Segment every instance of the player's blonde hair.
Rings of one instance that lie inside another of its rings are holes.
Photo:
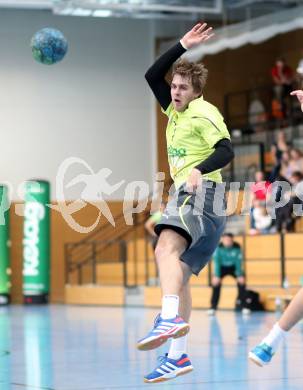
[[[190,62],[185,59],[179,59],[175,64],[173,68],[172,77],[177,74],[185,78],[189,79],[193,87],[194,91],[200,95],[202,95],[202,91],[206,83],[208,72],[203,63],[198,63]]]

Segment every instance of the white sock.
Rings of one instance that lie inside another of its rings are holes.
[[[281,341],[286,336],[287,332],[288,331],[285,331],[280,327],[278,323],[276,323],[273,327],[269,333],[262,341],[262,343],[265,343],[271,347],[274,353],[276,352]]]
[[[182,354],[186,353],[187,347],[187,335],[184,336],[176,339],[172,339],[170,348],[168,354],[168,358],[174,359],[175,360],[179,359],[182,355]]]
[[[179,297],[176,295],[164,295],[162,299],[162,308],[161,315],[162,319],[169,319],[174,318],[178,314],[179,304]]]

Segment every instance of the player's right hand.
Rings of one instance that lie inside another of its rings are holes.
[[[198,169],[194,168],[193,169],[187,180],[185,187],[187,192],[191,194],[193,194],[197,192],[198,190],[202,190],[202,177],[201,173]]]
[[[212,27],[207,28],[207,23],[197,23],[191,30],[185,34],[181,40],[182,44],[188,49],[189,49],[202,43],[214,36],[213,32]]]

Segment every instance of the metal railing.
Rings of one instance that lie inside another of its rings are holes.
[[[68,255],[69,251],[78,244],[70,243],[65,244],[66,262],[65,266],[66,274],[65,283],[70,285],[72,274],[77,273],[77,284],[81,285],[85,283],[94,284],[98,284],[97,275],[97,268],[98,264],[121,263],[123,267],[123,285],[128,288],[127,261],[127,244],[126,240],[120,239],[114,239],[116,240],[102,241],[94,241],[87,243],[89,250],[89,256],[80,262],[72,261]],[[113,251],[116,255],[114,259],[109,254],[113,248],[117,250]],[[83,274],[84,274],[85,267],[90,267],[90,273],[86,272],[85,279]]]
[[[256,171],[261,170],[263,171],[265,166],[264,159],[264,147],[262,143],[244,143],[240,145],[234,145],[235,158],[233,160],[229,165],[222,170],[222,175],[223,181],[227,183],[228,186],[230,182],[239,182],[243,188],[245,182],[250,181],[255,181],[254,176]],[[226,190],[230,189],[227,186]]]
[[[289,237],[294,237],[295,234],[300,235],[297,240],[303,240],[303,233],[289,233],[285,234],[281,233],[279,236],[279,255],[275,257],[258,258],[254,258],[246,252],[251,249],[247,247],[247,238],[255,240],[257,245],[258,237],[264,237],[266,236],[255,236],[239,235],[235,237],[235,241],[241,244],[243,255],[243,267],[248,281],[250,276],[247,272],[248,265],[254,263],[260,263],[260,272],[262,272],[262,264],[269,263],[273,263],[273,278],[278,270],[279,278],[279,283],[270,283],[263,284],[249,283],[249,288],[262,288],[266,287],[271,288],[275,288],[279,287],[284,288],[287,281],[290,277],[287,271],[287,261],[294,261],[302,264],[302,278],[303,276],[303,253],[301,256],[298,249],[298,256],[289,256],[288,251],[286,248],[286,242]],[[209,287],[211,286],[212,270],[212,261],[210,261],[206,270],[200,272],[207,272],[206,282]],[[146,286],[150,285],[149,280],[157,278],[157,275],[151,273],[149,268],[147,266],[146,273]],[[300,287],[301,285],[298,274],[298,281],[291,284],[291,287]],[[201,282],[197,281],[193,286],[201,286]],[[158,285],[160,281],[156,281],[154,284]],[[266,237],[270,237],[273,235],[267,235]]]
[[[137,263],[138,265],[138,253],[137,246],[138,238],[144,236],[144,224],[148,214],[144,212],[139,214],[134,214],[134,224],[131,226],[125,225],[124,213],[115,218],[115,228],[108,224],[100,228],[96,231],[78,242],[69,242],[65,244],[65,283],[70,284],[71,280],[75,281],[74,275],[77,274],[76,283],[80,285],[84,283],[98,284],[96,270],[98,264],[115,263],[123,263],[123,283],[125,287],[129,287],[127,271],[127,243],[133,242],[133,260],[134,265],[133,286],[138,285]]]
[[[294,126],[302,122],[302,113],[299,105],[297,99],[289,97],[287,104],[287,114],[283,119],[275,118],[272,113],[272,101],[274,97],[274,86],[270,84],[258,87],[252,89],[233,92],[225,95],[224,100],[224,111],[225,119],[229,129],[241,129],[245,134],[250,135],[254,132],[254,128],[259,127],[263,127],[266,132],[282,127]],[[254,95],[256,95],[258,100],[263,104],[265,111],[249,114],[249,107]],[[264,118],[258,122],[257,120],[250,124],[250,115],[255,118],[264,113]]]

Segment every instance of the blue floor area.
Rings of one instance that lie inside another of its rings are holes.
[[[108,308],[52,305],[44,307],[34,307],[12,306],[8,308],[0,308],[0,390],[84,390],[117,389],[141,389],[153,387],[163,389],[238,390],[298,390],[303,388],[303,327],[299,324],[290,334],[286,342],[275,356],[270,366],[261,368],[248,361],[247,356],[249,349],[261,339],[276,320],[275,313],[253,314],[247,318],[232,312],[219,312],[215,318],[209,318],[205,311],[193,311],[189,339],[189,354],[194,368],[194,372],[161,384],[143,384],[143,376],[155,368],[157,355],[166,353],[168,345],[162,346],[160,350],[145,352],[137,351],[135,347],[137,339],[145,335],[152,325],[156,310],[137,308]]]

